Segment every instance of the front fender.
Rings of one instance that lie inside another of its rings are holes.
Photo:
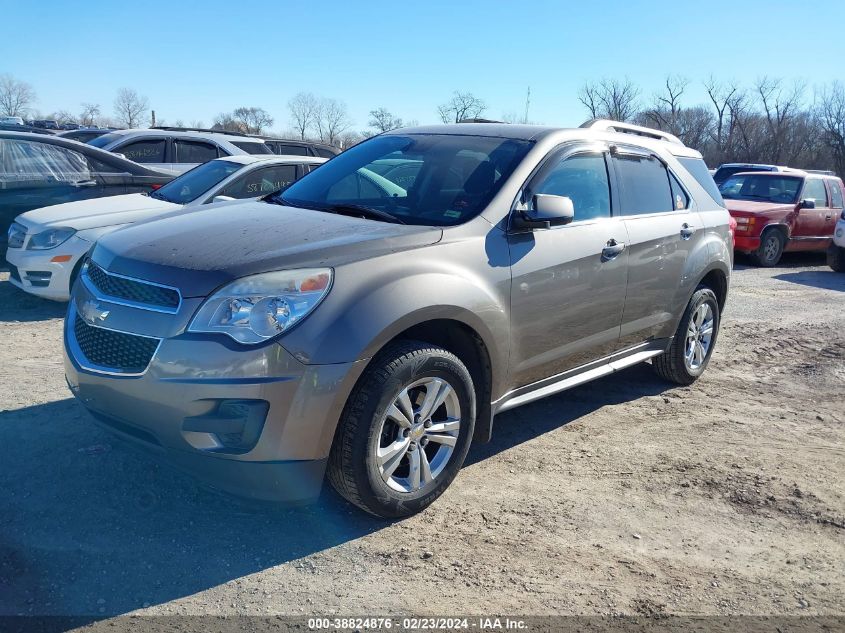
[[[493,367],[506,367],[510,342],[509,311],[510,271],[508,267],[491,267],[479,272],[477,262],[486,259],[484,238],[434,245],[406,253],[395,253],[381,257],[344,265],[336,269],[332,288],[323,303],[301,324],[279,340],[280,344],[304,364],[333,364],[371,358],[388,342],[406,329],[424,322],[438,319],[458,321],[475,331],[487,348]]]

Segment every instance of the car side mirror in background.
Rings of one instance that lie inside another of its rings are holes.
[[[233,201],[237,199],[235,198],[230,196],[222,195],[213,196],[212,203],[216,203],[228,201]]]
[[[814,199],[803,199],[799,204],[799,209],[814,209],[816,205]]]
[[[574,220],[574,206],[572,200],[568,197],[546,194],[534,194],[533,199],[533,208],[529,210],[518,211],[513,218],[513,228],[523,229],[548,228],[569,224]]]

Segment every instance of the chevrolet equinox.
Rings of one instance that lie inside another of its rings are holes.
[[[689,385],[704,372],[714,348],[729,284],[732,254],[729,215],[700,155],[670,134],[610,121],[592,121],[577,129],[477,123],[403,129],[379,135],[344,152],[283,191],[258,200],[216,205],[138,224],[110,233],[96,244],[75,285],[65,324],[65,368],[70,389],[101,424],[123,437],[150,448],[221,489],[262,499],[301,501],[317,497],[325,475],[345,499],[382,518],[407,516],[429,506],[455,479],[472,441],[488,441],[496,414],[649,359],[660,378]]]

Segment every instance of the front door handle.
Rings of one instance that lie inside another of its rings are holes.
[[[614,259],[625,250],[625,243],[619,243],[614,239],[610,239],[602,250],[601,257],[601,261],[606,262]]]
[[[695,232],[695,228],[688,224],[689,223],[684,223],[680,230],[680,235],[683,240],[689,240]]]
[[[826,222],[827,221],[830,221],[832,219],[832,215],[831,214],[827,214],[825,217]]]
[[[76,187],[92,187],[97,185],[97,181],[93,180],[88,180],[84,181],[77,181],[70,183]]]

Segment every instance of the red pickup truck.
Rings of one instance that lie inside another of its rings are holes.
[[[735,235],[735,250],[750,255],[757,264],[768,267],[775,266],[785,251],[825,251],[831,242],[837,220],[843,209],[843,181],[838,177],[799,171],[784,172],[745,172],[734,174],[720,185],[720,190],[730,213],[737,223]]]

